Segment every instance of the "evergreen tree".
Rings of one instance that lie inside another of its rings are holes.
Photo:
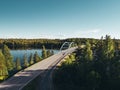
[[[34,57],[34,61],[35,63],[40,61],[41,59],[38,54],[39,53],[35,52]]]
[[[31,52],[30,58],[29,56],[29,61],[30,65],[34,64],[33,56]]]
[[[115,49],[113,40],[109,37],[111,36],[106,35],[103,48],[102,49],[102,56],[106,59],[110,59],[114,57],[114,55]]]
[[[47,58],[47,53],[44,45],[43,44],[42,51],[42,57],[43,59]]]
[[[52,55],[54,55],[54,51],[52,49],[51,54]]]
[[[47,57],[51,56],[51,54],[50,50],[47,50]]]
[[[6,45],[3,45],[2,50],[2,52],[5,57],[6,64],[8,71],[10,71],[14,69],[14,64],[12,56],[9,49]]]
[[[68,57],[73,61],[75,60],[75,54],[73,53]]]
[[[3,76],[3,77],[7,75],[8,75],[8,71],[6,65],[5,58],[1,51],[0,52],[0,77]]]
[[[85,60],[89,60],[92,61],[93,59],[93,53],[91,49],[91,45],[88,40],[86,43],[85,55],[84,59],[85,57]]]
[[[104,44],[103,35],[96,45],[96,51],[97,59],[99,59],[99,60],[104,58],[103,54],[103,50],[102,52]]]
[[[20,60],[19,58],[16,58],[16,70],[21,70],[22,69],[21,65]]]
[[[28,59],[27,58],[27,54],[25,54],[23,59],[24,61],[24,66],[25,68],[29,66]]]

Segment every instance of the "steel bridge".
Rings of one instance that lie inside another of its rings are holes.
[[[71,48],[71,47],[75,46],[74,42],[64,42],[61,47],[60,50],[60,51]]]

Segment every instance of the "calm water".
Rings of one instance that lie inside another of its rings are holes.
[[[28,54],[27,55],[28,58],[32,52],[33,56],[36,51],[39,55],[40,57],[41,55],[42,50],[40,49],[31,49],[29,50],[12,50],[10,51],[13,57],[14,61],[15,61],[18,56],[22,62],[24,54]],[[58,50],[54,50],[53,49],[54,53],[58,53],[60,51]]]

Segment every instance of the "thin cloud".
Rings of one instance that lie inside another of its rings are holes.
[[[76,32],[73,32],[70,37],[74,37],[77,38],[75,37],[80,38],[86,38],[84,37],[92,38],[99,38],[100,37],[100,33],[103,31],[100,29],[90,29],[88,30],[76,30]],[[75,31],[75,30],[74,29],[74,31]]]
[[[87,37],[85,36],[91,37],[89,36],[93,37],[97,35],[97,34],[101,32],[101,29],[93,29],[89,30],[80,30],[78,31],[77,29],[76,33],[74,29],[73,33],[69,33],[65,34],[67,33],[64,34],[59,32],[58,34],[40,34],[40,38],[44,38],[55,39],[61,39],[70,38],[83,37]]]
[[[87,34],[94,33],[98,33],[102,30],[100,29],[90,29],[92,30],[87,30],[77,31],[76,35],[77,34],[79,33],[80,34]]]
[[[62,39],[66,38],[66,35],[64,34],[40,34],[40,38],[44,38],[55,39]]]
[[[95,30],[90,30],[90,33],[98,33],[102,30],[98,29],[93,29]]]

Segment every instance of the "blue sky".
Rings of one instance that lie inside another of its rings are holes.
[[[74,38],[78,37],[83,38],[101,38],[99,37],[104,36],[107,34],[111,35],[111,36],[116,38],[120,38],[120,0],[0,0],[0,38],[62,38],[60,39],[66,38],[70,38],[74,37]]]

